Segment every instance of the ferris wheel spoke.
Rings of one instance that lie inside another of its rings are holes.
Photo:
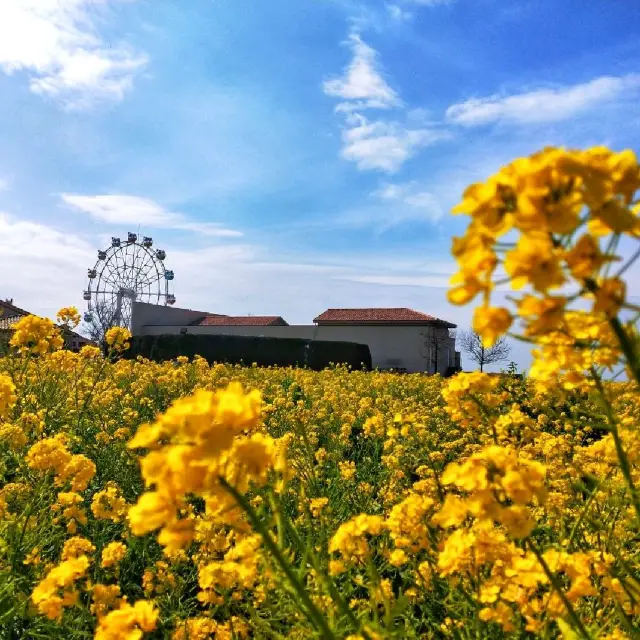
[[[110,273],[112,269],[111,264],[111,256],[107,255],[107,257],[100,271],[98,279],[98,286],[103,279],[103,278],[106,279],[106,276],[104,274],[106,269]]]
[[[119,273],[121,280],[122,286],[126,287],[128,283],[127,281],[128,275],[128,257],[129,245],[125,245],[120,255],[122,262],[119,266]]]
[[[119,289],[122,285],[121,267],[122,263],[121,248],[117,248],[114,252],[112,257],[113,259],[113,264],[110,260],[109,265],[110,273],[112,274],[114,286]]]
[[[144,279],[139,281],[139,283],[141,287],[146,287],[144,286],[150,287],[154,285],[157,281],[156,279],[145,277]]]
[[[138,256],[140,255],[141,245],[136,244],[133,251],[132,262],[132,266],[137,265],[138,273],[133,274],[137,279],[137,276],[142,267],[142,258]]]
[[[118,286],[118,275],[117,270],[114,270],[114,266],[109,263],[106,263],[104,268],[101,272],[100,277],[106,282],[117,288]],[[105,268],[109,272],[103,276]]]
[[[158,268],[153,261],[147,267],[143,274],[143,279],[141,282],[150,286],[152,286],[159,281],[160,277]]]
[[[131,253],[130,251],[131,259],[131,266],[133,267],[137,262],[140,245],[136,243],[135,245],[131,245]]]
[[[126,244],[123,252],[121,255],[123,263],[121,270],[121,274],[124,282],[127,284],[129,265],[129,259],[130,245]]]
[[[112,293],[116,293],[120,288],[119,278],[117,273],[116,273],[106,275],[100,284],[107,285],[103,288],[108,289],[109,287]]]
[[[153,291],[149,290],[140,294],[139,298],[143,298],[150,299],[158,297],[158,295],[163,295],[156,292],[158,291]]]
[[[151,288],[150,284],[148,284],[144,283],[140,285],[139,290],[139,296],[147,296],[151,289]]]
[[[149,256],[150,259],[148,267],[146,270],[146,276],[152,283],[157,281],[160,277],[159,261],[152,253]]]
[[[146,252],[137,270],[136,279],[135,278],[136,289],[140,286],[144,286],[146,279],[148,268],[148,263],[149,257]]]
[[[145,254],[144,261],[141,266],[140,274],[150,281],[149,274],[153,272],[154,264],[154,260],[153,256],[149,250],[145,250]]]

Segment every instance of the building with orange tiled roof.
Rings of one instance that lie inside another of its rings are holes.
[[[199,320],[192,322],[190,326],[288,326],[288,323],[280,316],[228,316],[216,314],[210,314]]]
[[[315,318],[312,325],[290,325],[280,316],[231,316],[134,302],[132,314],[132,331],[134,335],[186,334],[217,334],[274,337],[361,343],[369,346],[374,367],[399,371],[447,374],[460,368],[460,357],[455,348],[455,324],[416,310],[405,308],[328,309]]]
[[[330,308],[315,318],[314,323],[321,325],[356,324],[385,324],[430,325],[438,323],[454,328],[457,326],[427,314],[407,308],[348,308],[336,309]]]
[[[12,326],[23,317],[33,314],[13,304],[13,299],[0,300],[0,331],[10,335],[12,331]],[[72,351],[79,351],[84,345],[96,345],[93,341],[67,328],[63,332],[66,348]]]

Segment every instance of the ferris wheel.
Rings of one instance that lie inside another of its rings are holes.
[[[161,249],[153,249],[153,239],[145,236],[139,242],[137,234],[129,232],[126,241],[113,237],[109,248],[98,251],[98,259],[93,268],[88,269],[88,285],[82,296],[87,303],[87,309],[84,314],[84,320],[89,323],[96,322],[102,327],[119,326],[130,328],[133,302],[143,302],[160,305],[174,305],[175,297],[170,290],[174,276],[174,272],[165,268],[164,263],[166,252]]]

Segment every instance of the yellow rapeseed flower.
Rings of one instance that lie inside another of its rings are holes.
[[[0,418],[8,415],[9,411],[14,405],[17,399],[15,385],[9,376],[0,373]]]

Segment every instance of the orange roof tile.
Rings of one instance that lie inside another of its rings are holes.
[[[320,324],[323,323],[384,324],[388,323],[421,324],[441,323],[453,327],[457,326],[430,315],[407,308],[367,308],[355,309],[351,309],[329,309],[318,316],[313,321]]]
[[[276,325],[283,326],[289,325],[281,316],[233,316],[209,315],[191,324],[194,326],[272,326]]]

